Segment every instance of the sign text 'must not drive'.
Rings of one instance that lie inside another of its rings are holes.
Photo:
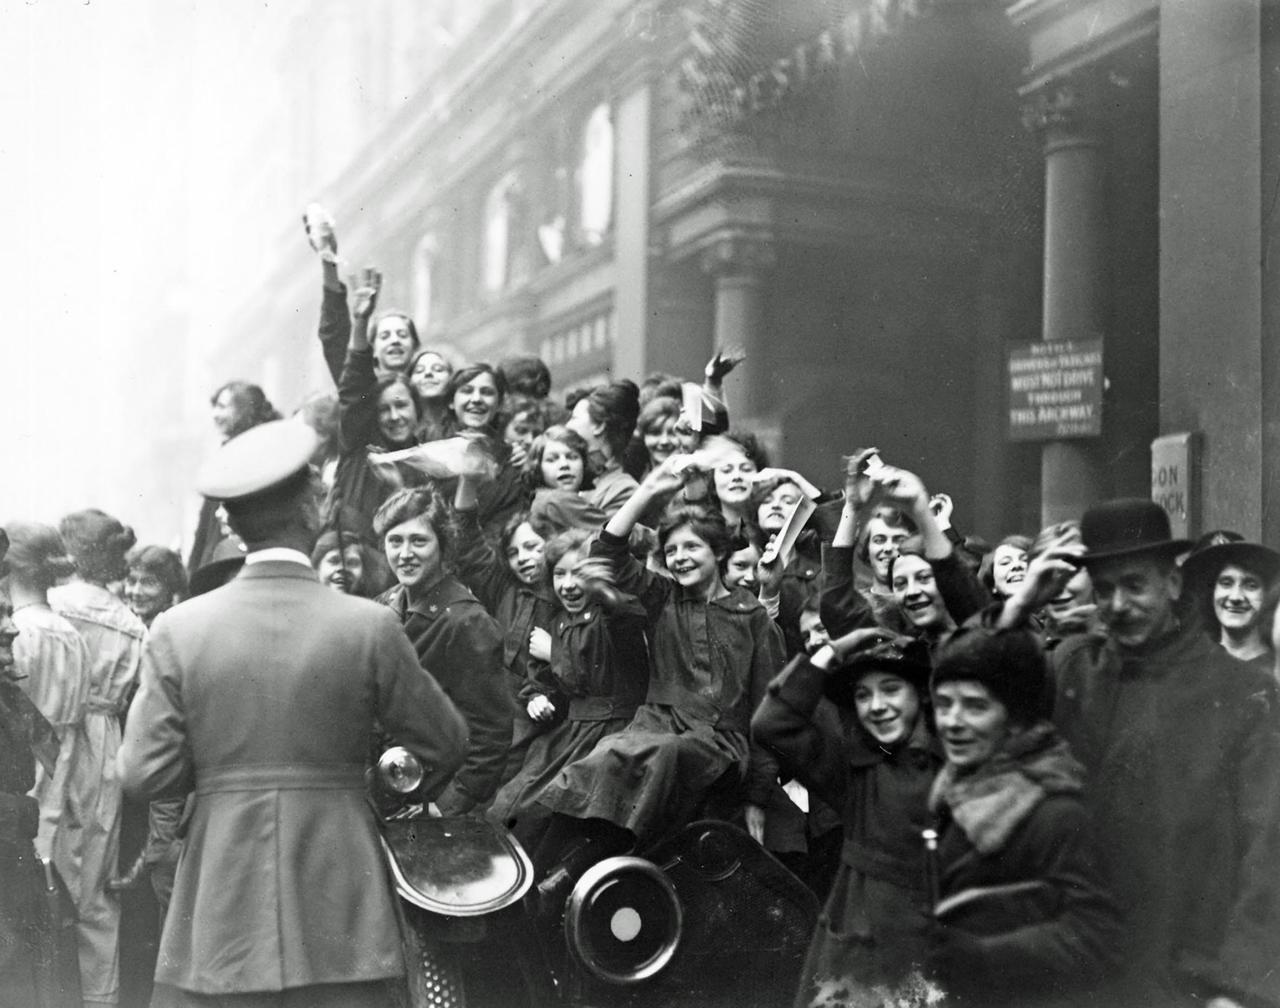
[[[1039,440],[1072,437],[1098,436],[1101,432],[1103,380],[1103,349],[1101,340],[1082,341],[1047,341],[1011,346],[1008,351],[1009,407],[1009,437],[1015,440]]]

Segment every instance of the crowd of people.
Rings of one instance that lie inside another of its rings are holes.
[[[137,541],[125,523],[94,509],[63,516],[56,525],[10,520],[0,644],[5,762],[0,847],[11,881],[29,868],[30,848],[57,873],[73,913],[83,1003],[128,1002],[130,964],[157,957],[144,916],[168,913],[157,979],[195,995],[283,989],[315,978],[285,973],[251,936],[280,923],[250,896],[260,871],[233,853],[246,812],[206,768],[193,778],[148,758],[185,741],[178,639],[231,648],[199,619],[282,542],[309,553],[313,581],[390,621],[430,688],[388,675],[373,706],[380,733],[425,738],[407,708],[435,703],[459,717],[435,724],[433,769],[421,793],[430,814],[485,817],[511,831],[531,854],[537,877],[529,912],[551,929],[576,879],[605,856],[642,850],[696,818],[727,818],[788,866],[825,904],[793,1003],[813,1007],[894,1003],[910,990],[939,989],[956,1005],[1280,1006],[1280,729],[1273,624],[1280,579],[1280,554],[1228,530],[1177,541],[1158,505],[1131,499],[1098,502],[1078,520],[987,544],[954,528],[952,500],[868,447],[831,461],[836,484],[772,465],[753,436],[733,428],[722,385],[741,357],[717,351],[696,383],[664,374],[574,390],[557,403],[549,368],[534,356],[465,363],[453,348],[423,346],[408,314],[378,310],[379,274],[343,284],[331,228],[308,231],[323,271],[319,342],[335,385],[283,420],[258,386],[230,380],[211,396],[213,422],[226,447],[281,423],[309,430],[301,494],[313,502],[317,522],[283,541],[238,502],[260,491],[234,474],[210,484],[188,558]],[[286,612],[260,598],[256,627],[234,646],[280,650],[273,619],[299,632],[350,618],[312,600]],[[0,978],[19,991],[17,931],[27,904],[11,896],[0,920]],[[285,735],[333,715],[301,700],[278,712]],[[354,659],[394,668],[404,655],[386,655],[351,626]],[[237,917],[246,941],[191,924],[214,911]],[[340,819],[307,805],[314,828],[341,829]],[[146,891],[156,902],[120,923]]]

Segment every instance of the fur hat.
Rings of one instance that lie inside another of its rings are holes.
[[[1023,628],[1003,630],[963,626],[944,644],[936,656],[931,682],[931,691],[946,682],[962,680],[981,683],[1007,708],[1011,720],[1028,726],[1048,715],[1048,684],[1044,652],[1038,637],[1031,631]]]

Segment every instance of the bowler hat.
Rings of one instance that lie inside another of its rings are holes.
[[[1080,525],[1081,538],[1088,551],[1083,559],[1086,565],[1100,560],[1146,553],[1174,556],[1190,549],[1190,540],[1172,538],[1168,516],[1157,503],[1143,498],[1119,498],[1094,504],[1085,512]]]
[[[922,699],[927,698],[931,661],[928,647],[920,640],[903,637],[886,640],[874,637],[864,646],[846,657],[844,664],[827,676],[824,688],[827,697],[839,706],[853,708],[857,685],[862,676],[872,672],[884,672],[897,676],[913,686]]]

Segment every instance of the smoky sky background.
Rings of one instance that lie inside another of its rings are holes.
[[[4,317],[0,415],[5,467],[0,483],[0,522],[16,518],[54,522],[67,511],[97,505],[134,526],[141,541],[175,545],[193,521],[198,503],[189,479],[157,479],[159,443],[201,457],[217,445],[206,402],[214,386],[234,376],[219,368],[217,347],[237,335],[226,331],[228,312],[278,261],[279,241],[332,172],[332,167],[289,164],[287,138],[293,125],[280,84],[279,60],[312,57],[282,45],[292,18],[323,16],[329,0],[5,0],[0,5],[0,310]],[[369,0],[355,11],[407,3],[421,13],[437,0]],[[272,194],[260,215],[245,217],[246,200]],[[328,88],[361,88],[338,73]],[[310,255],[298,224],[298,254]]]
[[[152,322],[164,308],[190,304],[201,290],[234,289],[253,268],[217,230],[218,205],[234,182],[225,172],[227,157],[240,141],[240,127],[257,116],[255,93],[271,84],[243,44],[269,7],[240,0],[198,4],[179,0],[7,0],[0,8],[0,234],[0,271],[5,315],[2,417],[5,465],[0,487],[0,522],[15,517],[53,521],[68,510],[97,505],[134,524],[142,541],[172,541],[177,530],[163,516],[181,507],[178,501],[140,500],[136,468],[147,461],[139,446],[158,432],[145,407],[158,383],[185,380],[188,356],[213,334],[201,332],[198,311],[187,332],[157,332]],[[194,236],[206,227],[207,247]]]

